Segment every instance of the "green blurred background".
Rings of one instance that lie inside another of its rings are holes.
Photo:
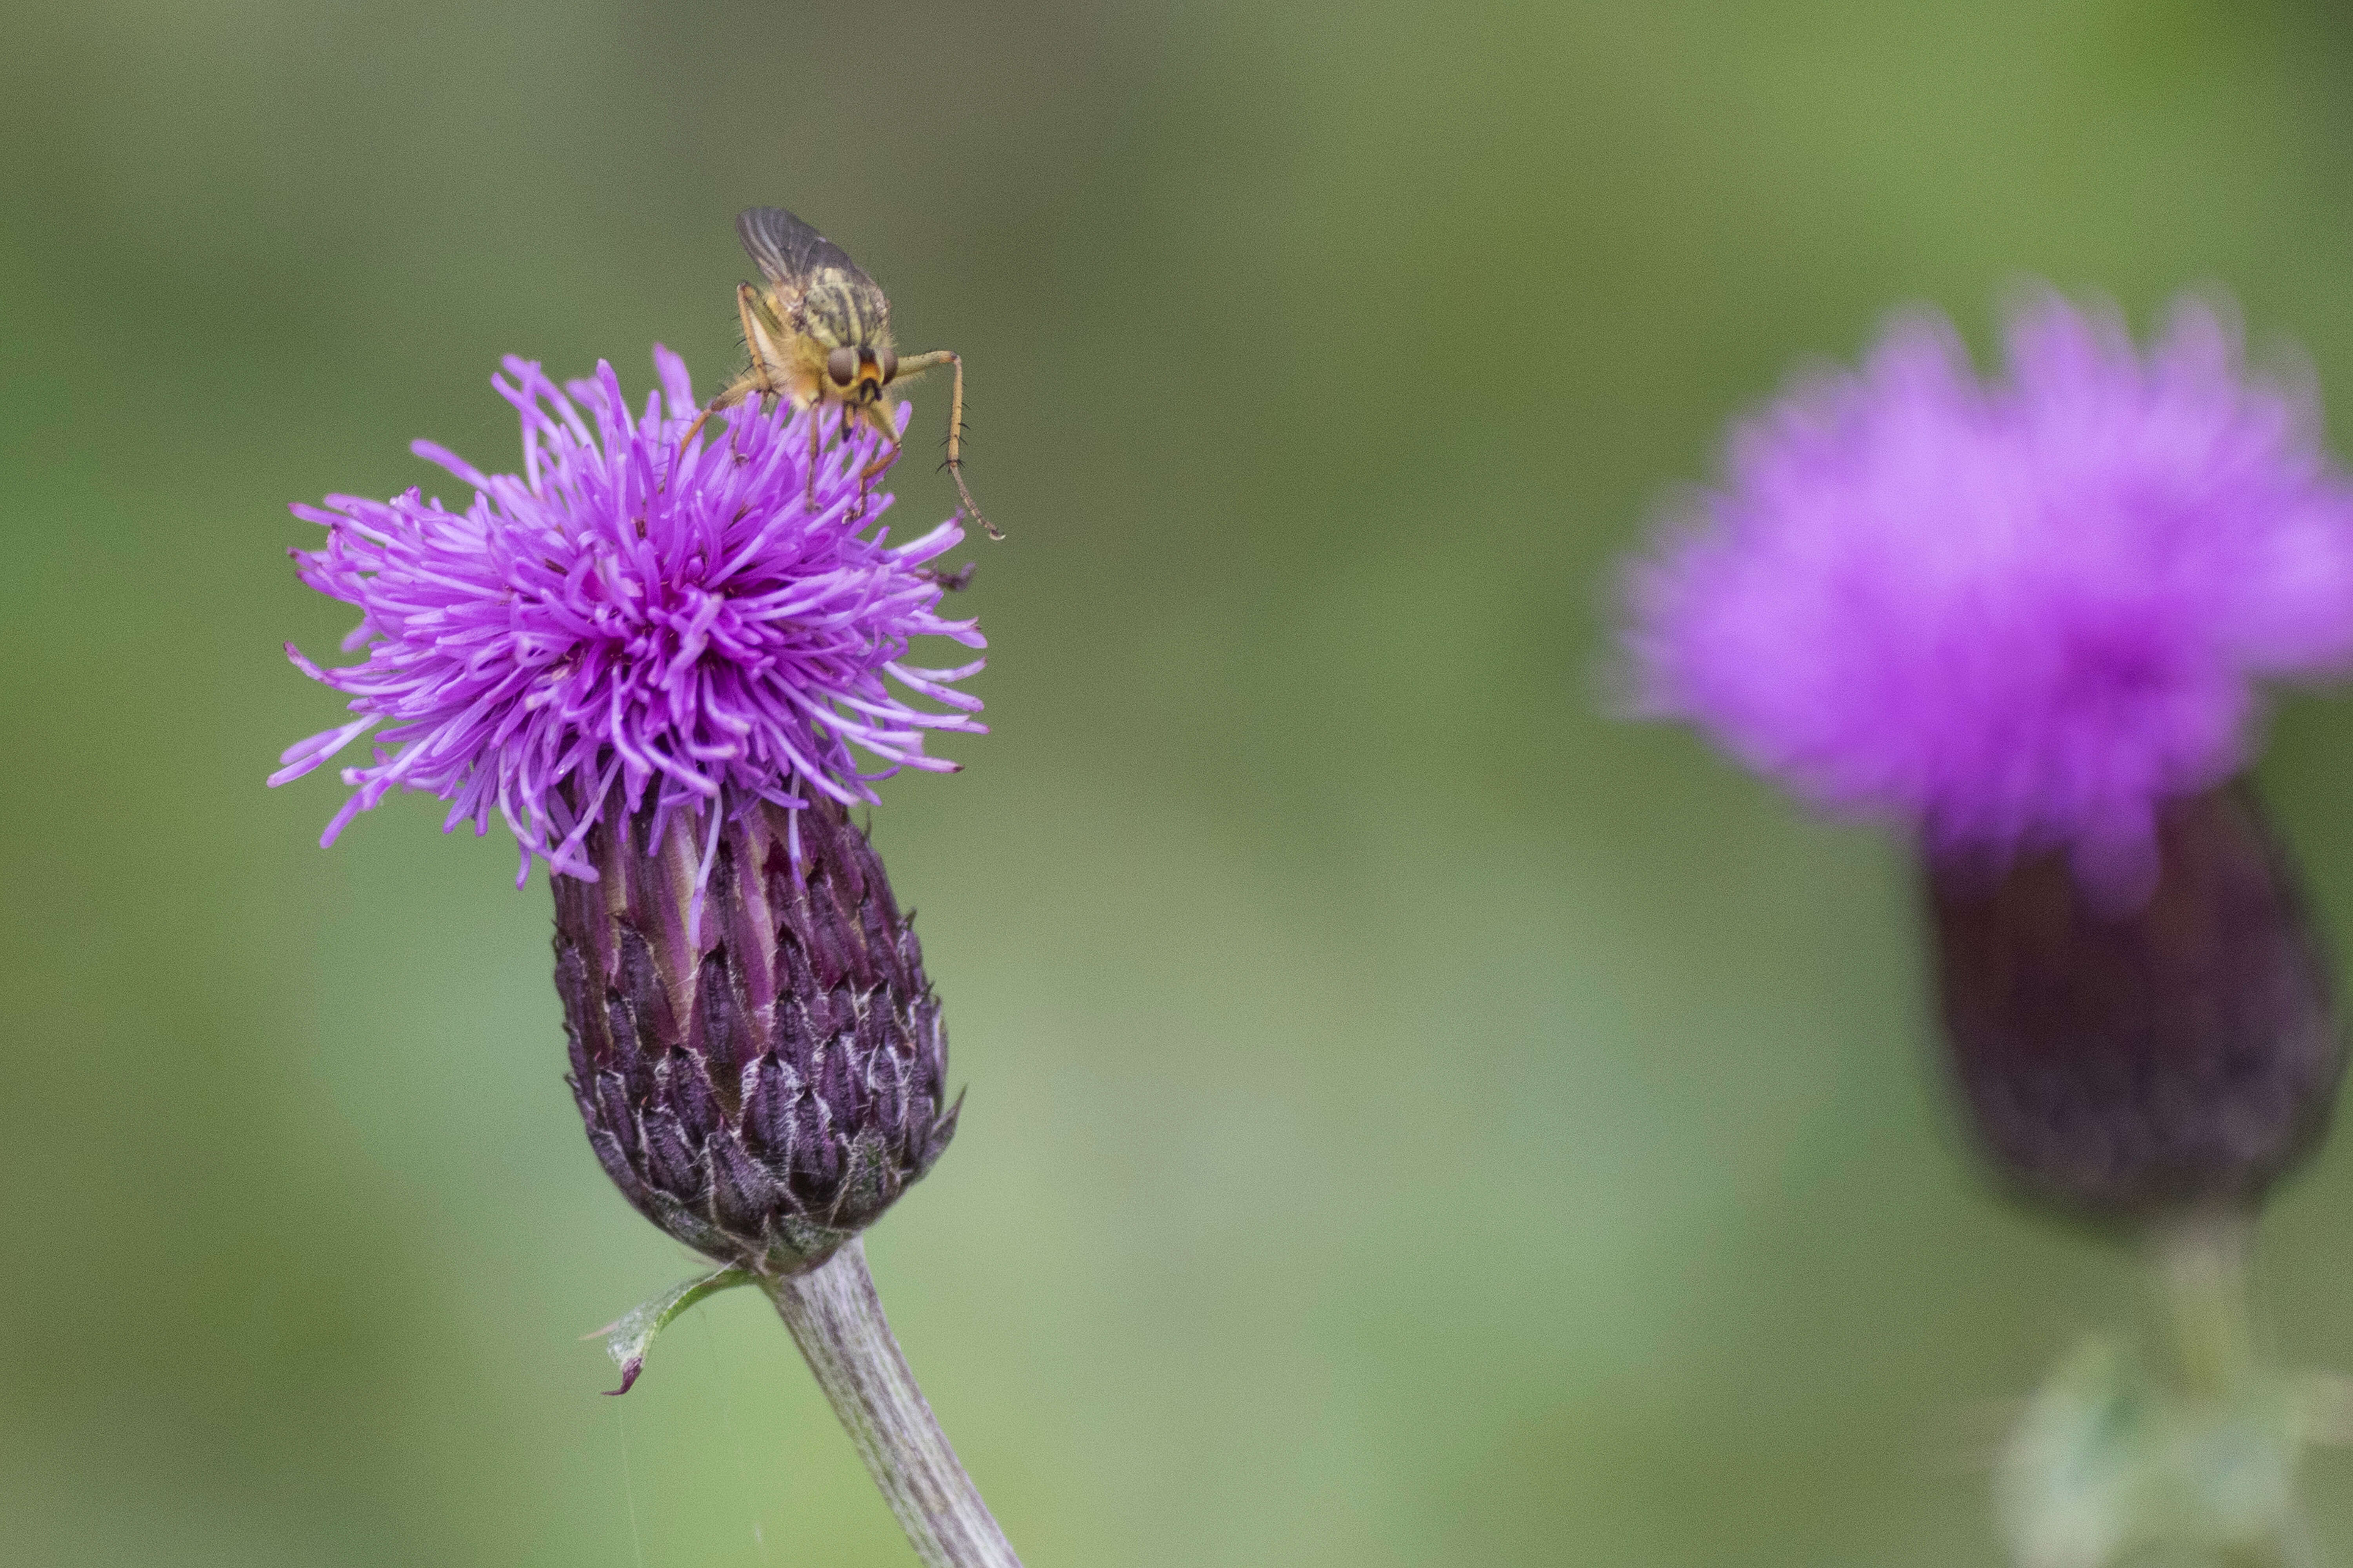
[[[330,653],[349,616],[296,584],[281,552],[316,537],[284,503],[431,481],[412,437],[506,467],[515,427],[485,377],[507,351],[645,388],[657,339],[712,382],[733,363],[736,208],[781,201],[839,237],[891,289],[904,340],[967,356],[976,490],[1014,537],[976,554],[993,735],[952,744],[966,773],[892,784],[876,833],[921,923],[971,1099],[953,1152],[870,1239],[876,1271],[918,1373],[1031,1564],[1994,1563],[1984,1461],[2005,1413],[2077,1335],[2141,1310],[2127,1261],[1999,1207],[1957,1159],[1930,1072],[1905,861],[1873,834],[1817,826],[1683,734],[1622,726],[1601,711],[1610,569],[1676,485],[1705,477],[1724,423],[1811,354],[1852,355],[1896,302],[1939,302],[1982,343],[1992,301],[2023,275],[2115,295],[2140,320],[2188,284],[2233,290],[2256,334],[2305,344],[2353,438],[2353,26],[2318,0],[1544,4],[475,5],[13,3],[0,20],[0,1563],[35,1564],[901,1565],[907,1549],[758,1298],[723,1297],[672,1331],[626,1402],[587,1331],[690,1269],[604,1183],[565,1092],[543,887],[515,892],[507,843],[440,837],[434,803],[397,801],[319,851],[336,786],[259,787],[279,750],[336,715],[278,646]],[[2339,1144],[2274,1211],[2263,1288],[2283,1356],[2353,1366],[2353,1146]],[[2307,698],[2284,710],[2263,774],[2337,924],[2353,930],[2353,711]],[[2353,1551],[2353,1460],[2319,1462],[2323,1540]],[[899,488],[913,521],[946,513],[946,480],[911,462]]]

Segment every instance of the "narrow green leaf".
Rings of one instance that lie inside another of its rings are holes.
[[[622,1373],[620,1387],[607,1392],[611,1395],[626,1394],[639,1375],[648,1351],[656,1336],[684,1311],[713,1293],[752,1282],[754,1276],[743,1268],[728,1268],[684,1283],[659,1297],[645,1302],[611,1324],[583,1336],[584,1340],[604,1336],[607,1349]]]

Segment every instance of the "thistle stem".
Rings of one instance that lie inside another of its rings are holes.
[[[885,1316],[859,1239],[853,1238],[816,1269],[763,1283],[925,1568],[1021,1568],[1018,1558],[958,1459],[906,1363]]]
[[[2250,1261],[2254,1216],[2235,1209],[2189,1215],[2161,1228],[2152,1237],[2153,1263],[2168,1323],[2174,1362],[2183,1392],[2211,1406],[2228,1406],[2259,1397],[2264,1370],[2253,1333],[2250,1306]],[[2224,1568],[2313,1568],[2317,1557],[2300,1513],[2290,1500],[2264,1534],[2223,1547],[2219,1556]]]
[[[2155,1268],[2168,1317],[2174,1356],[2186,1391],[2206,1399],[2224,1400],[2240,1392],[2257,1362],[2248,1308],[2248,1263],[2252,1218],[2235,1211],[2189,1215],[2164,1227],[2154,1238]]]

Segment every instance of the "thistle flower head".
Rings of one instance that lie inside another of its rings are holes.
[[[1949,326],[1926,317],[1899,321],[1857,374],[1819,376],[1736,433],[1724,481],[1634,577],[1636,624],[1630,637],[1643,707],[1695,723],[1742,760],[1820,805],[1898,819],[1920,836],[1948,1065],[1985,1153],[2012,1190],[2082,1220],[2135,1223],[2198,1207],[2253,1205],[2319,1141],[2346,1058],[2324,951],[2310,930],[2291,865],[2243,781],[2264,679],[2336,675],[2353,663],[2353,488],[2323,455],[2309,389],[2247,374],[2233,331],[2208,308],[2184,303],[2151,352],[2137,353],[2117,318],[2044,295],[2010,320],[2006,380],[1980,383]]]
[[[367,650],[364,662],[328,669],[287,648],[299,669],[347,697],[353,720],[290,747],[272,785],[311,772],[380,723],[373,761],[342,771],[353,792],[329,825],[322,844],[396,787],[428,791],[452,803],[445,829],[503,819],[522,847],[524,873],[535,855],[560,874],[597,877],[583,846],[600,821],[638,818],[658,843],[672,820],[741,813],[762,802],[786,807],[872,800],[871,781],[901,768],[953,769],[923,750],[928,730],[981,731],[978,700],[954,688],[982,664],[939,669],[908,662],[913,638],[939,635],[975,650],[986,645],[973,622],[940,616],[941,582],[925,565],[964,538],[954,519],[903,544],[872,526],[891,498],[862,493],[877,440],[827,432],[813,454],[808,413],[786,416],[744,405],[681,452],[698,406],[682,361],[657,347],[660,389],[633,414],[609,365],[561,389],[534,363],[510,357],[493,384],[522,416],[522,473],[487,475],[431,442],[413,448],[472,488],[471,502],[455,509],[414,489],[386,502],[337,494],[295,513],[329,530],[323,549],[297,554],[302,581],[363,612],[345,648]]]
[[[2160,803],[2213,787],[2248,761],[2261,679],[2336,674],[2353,662],[2353,489],[2319,450],[2316,402],[2305,385],[2247,374],[2233,330],[2206,306],[2182,303],[2151,352],[2137,353],[2117,317],[2044,295],[2011,317],[2006,379],[1981,383],[1949,325],[1925,315],[1897,321],[1858,374],[1819,375],[1736,431],[1722,484],[1695,500],[1633,583],[1637,700],[1650,714],[1692,721],[1741,760],[1823,807],[1893,817],[1919,831],[1934,854],[1962,851],[2004,861],[2023,852],[2063,848],[2091,883],[2147,890]]]

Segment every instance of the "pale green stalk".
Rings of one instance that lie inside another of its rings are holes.
[[[2238,1208],[2192,1214],[2158,1228],[2151,1237],[2152,1263],[2160,1291],[2175,1366],[2183,1394],[2220,1411],[2261,1404],[2274,1377],[2262,1363],[2251,1320],[2249,1266],[2255,1216]],[[2291,1502],[2263,1539],[2227,1548],[2220,1553],[2223,1568],[2313,1568],[2318,1559],[2303,1520]]]
[[[2256,1363],[2248,1304],[2248,1268],[2253,1220],[2244,1214],[2229,1210],[2191,1215],[2157,1228],[2151,1242],[2152,1260],[2167,1320],[2168,1337],[2184,1392],[2206,1399],[2224,1402],[2242,1391]]]
[[[786,1278],[761,1281],[926,1568],[1019,1568],[1019,1562],[951,1447],[909,1368],[887,1321],[859,1239],[853,1238],[816,1268]]]

